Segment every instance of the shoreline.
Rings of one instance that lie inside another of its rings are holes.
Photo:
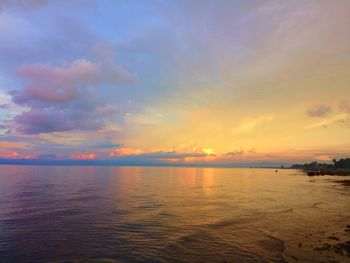
[[[350,180],[348,179],[346,180],[337,180],[336,182],[348,187],[350,187]]]
[[[302,170],[309,176],[322,176],[326,175],[333,176],[350,176],[350,169],[324,169],[320,170]]]

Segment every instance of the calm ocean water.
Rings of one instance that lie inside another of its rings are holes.
[[[345,226],[350,223],[350,189],[338,183],[331,177],[308,177],[295,170],[281,170],[277,173],[271,169],[170,168],[166,167],[106,167],[0,166],[0,262],[83,262],[87,261],[116,262],[294,262],[346,262],[349,258],[331,251],[320,251],[316,249],[324,244],[346,240]],[[337,237],[340,241],[330,240],[329,236]]]

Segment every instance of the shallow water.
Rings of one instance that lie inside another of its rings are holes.
[[[308,177],[295,170],[281,170],[277,173],[272,169],[173,168],[165,167],[106,167],[0,166],[0,262],[94,261],[113,262],[347,262],[350,258],[333,251],[316,249],[325,243],[332,244],[350,239],[344,228],[350,221],[350,188],[340,184],[332,177]],[[340,240],[330,239],[332,235]]]

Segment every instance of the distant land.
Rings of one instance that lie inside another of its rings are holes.
[[[292,169],[299,169],[305,171],[309,176],[326,175],[350,175],[350,158],[343,158],[338,160],[334,159],[332,164],[326,163],[319,163],[316,161],[310,163],[300,164],[295,164],[290,167]]]
[[[344,158],[337,160],[333,159],[332,163],[320,163],[316,161],[302,164],[293,164],[285,162],[236,162],[238,163],[228,162],[175,162],[177,163],[163,161],[147,160],[142,161],[124,158],[120,158],[115,160],[105,160],[101,159],[87,160],[57,159],[8,159],[4,158],[0,160],[0,165],[26,165],[67,166],[153,166],[188,167],[202,167],[225,168],[262,168],[285,169],[292,169],[303,170],[309,175],[350,175],[350,158]]]
[[[100,160],[96,159],[92,160],[83,160],[61,159],[4,159],[0,159],[0,165],[46,165],[75,166],[162,166],[185,167],[198,167],[231,168],[270,168],[279,169],[282,167],[287,167],[291,165],[291,163],[283,162],[242,162],[238,163],[210,162],[175,162],[177,163],[163,161],[163,162],[152,160],[130,160],[125,158],[121,158],[117,160]]]

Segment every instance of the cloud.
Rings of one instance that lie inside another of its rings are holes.
[[[13,103],[12,99],[10,95],[6,93],[4,93],[0,91],[0,122],[6,123],[10,120],[14,118],[15,116],[20,114],[28,110],[28,108],[26,107],[20,106],[14,103]]]
[[[224,155],[227,156],[234,157],[239,156],[245,153],[244,152],[244,151],[241,147],[241,149],[225,153]]]
[[[73,154],[71,155],[71,159],[78,160],[93,160],[97,158],[97,155],[94,153],[85,153],[81,154],[79,153],[77,154]]]
[[[91,148],[102,149],[113,149],[121,147],[121,144],[119,144],[111,142],[105,141],[107,142],[103,142],[95,145]]]
[[[339,106],[341,111],[345,112],[348,115],[343,119],[339,121],[339,122],[342,127],[346,127],[346,128],[350,127],[350,100],[344,100],[340,102]]]
[[[323,127],[323,128],[327,128],[328,125],[331,125],[337,123],[343,123],[345,124],[346,119],[347,121],[347,114],[341,113],[343,114],[339,114],[324,120],[319,121],[317,122],[306,126],[305,129],[311,129]]]
[[[133,113],[126,113],[124,116],[125,121],[132,124],[148,125],[152,125],[159,124],[162,122],[164,117],[163,114],[156,110],[151,108],[148,108],[144,109],[143,113],[137,113],[139,114]]]
[[[318,128],[321,127],[326,128],[330,125],[337,124],[341,127],[347,128],[350,127],[350,101],[348,100],[342,100],[339,104],[339,109],[340,109],[342,113],[340,113],[334,116],[331,116],[318,122],[309,125],[304,128],[308,129]],[[309,116],[316,117],[320,117],[324,116],[330,112],[331,108],[328,106],[323,105],[319,105],[314,107],[313,106],[312,111],[311,111],[313,115],[310,115],[308,111]]]
[[[34,15],[38,20],[31,17],[30,13],[26,12],[0,12],[0,67],[1,71],[12,75],[13,71],[20,65],[26,64],[43,63],[50,63],[70,60],[81,57],[86,58],[92,58],[88,48],[95,42],[94,36],[84,24],[80,23],[79,19],[72,19],[66,16],[60,15],[60,11],[56,10],[56,15],[50,16],[50,19],[41,20],[41,16],[38,14]],[[50,9],[43,11],[38,10],[39,13],[46,12],[50,12]]]
[[[339,106],[342,111],[346,113],[350,114],[350,100],[344,100],[340,102]]]
[[[98,95],[98,87],[105,85],[115,85],[123,83],[133,84],[137,82],[137,77],[129,73],[120,66],[115,64],[111,61],[103,61],[99,63],[81,59],[74,61],[66,67],[56,67],[49,65],[37,64],[23,65],[17,70],[17,74],[27,80],[27,84],[22,90],[15,90],[10,92],[13,102],[19,105],[28,107],[29,110],[16,116],[11,124],[12,131],[18,131],[27,134],[35,134],[76,130],[87,130],[85,131],[97,130],[104,126],[104,121],[107,117],[115,115],[117,107],[106,104]]]
[[[142,151],[139,149],[123,148],[119,148],[110,152],[109,155],[111,157],[125,156],[136,155],[142,154]]]
[[[17,1],[11,0],[1,0],[0,3],[0,12],[5,10],[14,8],[27,9],[38,7],[42,5],[43,5],[47,4],[47,0],[21,0]]]
[[[238,126],[233,128],[232,131],[233,134],[240,134],[247,133],[253,131],[256,127],[264,125],[274,120],[274,116],[269,114],[267,115],[263,115],[256,118],[242,123]]]
[[[38,155],[37,158],[40,159],[57,159],[57,156],[54,154],[40,154],[42,155]]]
[[[59,109],[51,108],[46,108],[44,109],[33,109],[20,115],[15,117],[15,123],[18,123],[15,127],[17,131],[27,134],[35,134],[66,131],[73,130],[96,130],[103,126],[103,117],[97,108],[92,111],[84,111],[78,108]]]
[[[95,63],[82,59],[73,61],[72,64],[67,67],[55,67],[48,65],[34,64],[21,66],[17,71],[17,75],[27,79],[29,83],[23,90],[12,92],[14,101],[19,104],[29,104],[33,101],[38,101],[58,103],[69,101],[74,99],[82,89],[86,89],[90,87],[95,87],[99,85],[106,84],[133,83],[137,82],[136,76],[130,74],[120,66],[115,64],[109,65],[104,65],[100,63]]]
[[[313,117],[323,117],[329,114],[331,111],[332,110],[330,106],[324,105],[317,105],[307,110],[307,112],[308,116]]]

